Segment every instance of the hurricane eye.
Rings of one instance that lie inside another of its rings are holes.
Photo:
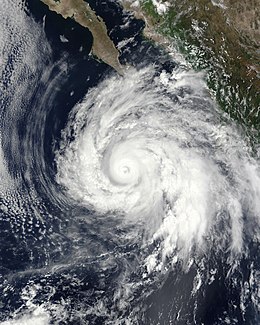
[[[123,166],[122,168],[122,172],[125,174],[129,174],[130,172],[130,168],[127,166]]]

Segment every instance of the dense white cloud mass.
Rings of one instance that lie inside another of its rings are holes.
[[[180,257],[188,256],[194,247],[199,248],[204,246],[205,238],[217,236],[213,228],[224,220],[228,226],[221,235],[234,253],[243,252],[243,209],[253,218],[259,216],[259,173],[256,162],[248,157],[246,145],[234,128],[220,122],[212,102],[206,94],[206,89],[201,75],[177,68],[171,75],[164,72],[155,77],[153,67],[138,71],[130,69],[123,78],[119,77],[109,78],[88,93],[83,101],[74,108],[67,126],[63,133],[63,140],[60,150],[55,154],[58,168],[57,181],[65,187],[69,195],[81,204],[98,212],[101,219],[103,214],[112,213],[124,216],[125,223],[137,223],[148,234],[148,240],[160,240],[163,259],[177,250]]]

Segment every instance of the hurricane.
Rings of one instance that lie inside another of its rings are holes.
[[[147,241],[162,239],[162,250],[164,258],[176,249],[180,255],[192,252],[193,248],[202,249],[207,236],[214,237],[214,229],[223,219],[228,224],[222,237],[233,253],[240,253],[243,249],[244,223],[243,211],[247,211],[248,217],[258,223],[259,172],[257,164],[244,149],[246,145],[233,128],[220,120],[200,76],[194,72],[177,69],[170,75],[164,71],[157,77],[152,66],[138,71],[130,69],[123,78],[113,77],[104,81],[96,88],[91,90],[80,104],[75,106],[70,115],[68,123],[62,134],[60,149],[56,152],[57,172],[56,181],[63,186],[67,194],[81,204],[96,211],[102,219],[103,214],[112,214],[120,216],[119,223],[135,225],[147,234]]]
[[[259,289],[259,262],[256,258],[260,237],[260,175],[259,150],[240,126],[221,110],[207,84],[203,72],[194,71],[188,64],[171,53],[164,52],[135,34],[136,39],[129,51],[127,43],[122,51],[127,61],[122,76],[103,65],[98,76],[91,74],[93,66],[99,67],[94,58],[85,56],[80,47],[66,48],[68,42],[59,41],[45,31],[48,18],[39,21],[32,19],[23,2],[13,6],[4,0],[5,8],[12,9],[18,19],[9,21],[2,17],[3,30],[0,41],[5,46],[1,59],[3,63],[1,90],[0,173],[1,269],[0,325],[37,324],[41,325],[60,324],[191,324],[254,324],[260,312]],[[150,57],[142,58],[142,51],[151,52]],[[18,24],[17,36],[10,31]]]

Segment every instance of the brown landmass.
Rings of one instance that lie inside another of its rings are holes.
[[[214,92],[221,107],[233,117],[240,121],[242,125],[247,125],[260,142],[260,24],[259,20],[260,14],[260,0],[161,0],[167,4],[167,12],[163,15],[159,15],[154,6],[152,0],[120,0],[125,9],[131,11],[136,17],[144,20],[146,24],[144,35],[155,41],[167,46],[175,43],[180,50],[195,69],[204,69],[207,73],[207,79],[209,86]]]
[[[237,0],[223,0],[227,7],[227,15],[230,19],[229,20],[230,24],[240,32],[245,38],[249,38],[249,41],[255,43],[256,46],[260,47],[260,0],[243,0],[245,1]]]
[[[82,0],[40,0],[47,5],[48,5],[49,9],[61,15],[66,19],[71,18],[84,27],[88,28],[93,35],[93,39],[92,52],[96,57],[112,67],[119,73],[122,75],[124,70],[123,66],[119,63],[119,52],[112,41],[109,37],[107,33],[107,29],[105,24],[102,18],[96,15],[88,3]]]
[[[162,3],[167,2],[169,9],[175,9],[178,13],[176,19],[177,21],[187,14],[192,18],[198,18],[198,13],[200,12],[199,18],[204,19],[211,18],[212,22],[219,26],[216,31],[217,33],[221,31],[228,32],[226,29],[227,26],[234,28],[237,32],[241,34],[241,38],[246,44],[259,48],[260,46],[260,0],[181,0],[162,0]],[[144,31],[145,36],[161,43],[163,42],[168,43],[167,39],[161,35],[156,28],[162,23],[161,20],[157,20],[153,15],[149,15],[146,5],[150,0],[140,0],[140,6],[135,5],[136,0],[120,0],[126,10],[130,11],[134,14],[136,18],[144,20],[146,24]]]

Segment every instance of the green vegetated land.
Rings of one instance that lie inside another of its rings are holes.
[[[260,143],[260,81],[259,77],[260,53],[260,35],[258,22],[259,16],[257,0],[222,0],[221,4],[226,3],[226,8],[216,6],[209,0],[166,0],[169,5],[166,13],[162,15],[158,14],[151,0],[141,0],[141,9],[145,17],[149,17],[146,22],[162,35],[172,38],[186,58],[196,70],[205,70],[209,87],[214,93],[218,102],[224,111],[237,120],[244,126],[246,131],[255,142]],[[249,21],[242,19],[245,15]]]

